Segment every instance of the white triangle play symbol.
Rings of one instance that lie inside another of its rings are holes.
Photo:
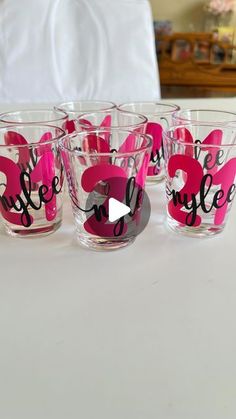
[[[108,216],[109,222],[113,222],[126,215],[131,211],[129,207],[119,201],[114,198],[110,198],[108,204]]]

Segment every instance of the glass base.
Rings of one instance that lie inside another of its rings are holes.
[[[165,178],[165,174],[160,174],[162,175],[151,176],[147,176],[146,179],[146,185],[153,185],[153,184],[162,182]]]
[[[83,246],[92,250],[99,251],[110,251],[119,249],[127,246],[134,242],[135,238],[136,237],[122,238],[118,239],[118,238],[114,239],[110,238],[104,238],[96,236],[87,236],[77,233],[77,238],[80,244]]]
[[[51,234],[60,228],[62,222],[61,220],[57,222],[49,225],[32,228],[26,229],[28,228],[23,228],[19,226],[6,224],[4,225],[6,233],[12,237],[18,237],[22,238],[29,237],[33,238],[34,237],[42,237]]]
[[[191,237],[202,238],[213,237],[216,235],[221,233],[224,229],[224,225],[218,226],[216,226],[211,223],[202,223],[201,226],[197,227],[191,227],[181,224],[175,220],[169,217],[167,217],[167,225],[168,229],[175,232],[176,233],[187,236]]]

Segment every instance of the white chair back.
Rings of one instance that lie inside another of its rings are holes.
[[[0,0],[0,103],[21,102],[30,103],[51,102],[57,103],[68,100],[110,100],[118,103],[139,100],[157,100],[160,96],[159,77],[156,63],[152,17],[148,0]]]

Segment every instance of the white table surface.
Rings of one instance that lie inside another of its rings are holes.
[[[226,229],[223,234],[211,239],[197,239],[182,237],[167,231],[164,222],[164,197],[163,186],[148,187],[152,205],[152,213],[149,225],[132,246],[118,251],[106,253],[98,253],[86,250],[76,244],[70,206],[66,205],[63,227],[53,235],[39,239],[14,239],[1,235],[0,243],[0,419],[235,419],[236,415],[236,203],[233,208]],[[182,106],[214,108],[236,110],[236,99],[202,100],[174,100]]]

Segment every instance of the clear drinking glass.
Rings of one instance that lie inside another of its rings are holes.
[[[172,230],[186,235],[203,237],[217,234],[222,232],[226,224],[235,194],[236,156],[236,126],[222,126],[215,124],[193,123],[172,127],[164,133],[164,143],[166,163],[166,170],[167,224]]]
[[[41,109],[35,108],[37,109],[27,109],[8,112],[2,113],[0,115],[0,126],[4,125],[21,124],[35,124],[33,123],[42,124],[47,124],[59,127],[63,129],[65,124],[68,119],[68,115],[64,111],[60,110],[52,109]]]
[[[143,115],[128,112],[119,110],[115,108],[108,111],[99,111],[91,113],[83,114],[77,119],[76,124],[76,128],[78,131],[81,130],[95,129],[104,128],[117,128],[127,130],[133,130],[137,132],[144,133],[147,122],[147,118]]]
[[[68,183],[68,188],[79,241],[84,245],[95,250],[108,250],[115,249],[125,246],[134,241],[137,234],[137,229],[141,219],[142,203],[142,197],[152,144],[151,138],[142,134],[118,129],[101,129],[96,130],[75,132],[62,138],[59,142]],[[133,209],[131,213],[113,222],[109,220],[109,201],[111,197]]]
[[[65,133],[63,130],[55,126],[35,124],[22,125],[11,125],[0,128],[0,209],[3,225],[7,233],[12,236],[23,237],[45,235],[53,232],[60,227],[62,220],[63,186],[63,170],[60,153],[58,145],[58,141]]]
[[[65,102],[58,105],[55,109],[60,110],[66,112],[68,116],[68,120],[66,124],[66,132],[71,133],[75,131],[75,125],[74,121],[81,115],[84,113],[95,112],[102,110],[107,111],[114,109],[116,106],[113,102],[103,101],[86,100],[83,100],[79,101],[75,101]]]
[[[236,122],[236,113],[232,112],[219,110],[199,109],[182,109],[175,112],[172,117],[173,119],[173,125],[179,125],[189,123],[200,123],[198,122],[213,124],[218,123],[216,124],[225,125],[225,124],[234,125]]]
[[[147,178],[147,182],[159,182],[163,180],[165,175],[164,172],[164,163],[162,135],[163,130],[168,128],[172,123],[172,117],[173,113],[180,109],[178,105],[172,104],[168,104],[153,102],[136,102],[132,103],[128,103],[120,105],[118,109],[125,111],[134,112],[144,115],[148,121],[146,126],[145,133],[152,136],[153,142],[153,147],[150,159]]]

